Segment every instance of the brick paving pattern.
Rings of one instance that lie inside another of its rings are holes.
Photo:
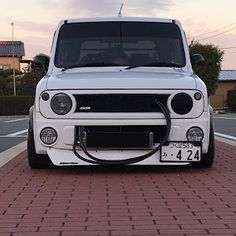
[[[0,236],[9,236],[43,236],[73,236],[99,235],[103,236],[162,235],[236,235],[236,147],[217,142],[216,153],[216,161],[212,169],[198,169],[178,167],[164,168],[160,167],[148,168],[144,167],[96,168],[89,167],[83,168],[55,168],[48,170],[31,170],[28,166],[25,152],[0,169]]]

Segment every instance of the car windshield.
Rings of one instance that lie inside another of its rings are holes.
[[[113,22],[97,22],[75,23],[65,23],[60,29],[57,44],[55,58],[55,66],[64,69],[79,67],[94,67],[117,66],[126,66],[130,69],[140,66],[165,67],[181,67],[185,66],[185,59],[182,39],[179,27],[174,23],[144,22],[134,22],[117,21]]]

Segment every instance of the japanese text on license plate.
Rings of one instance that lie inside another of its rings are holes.
[[[169,142],[169,144],[167,145],[162,146],[161,150],[161,154],[160,158],[162,162],[197,162],[201,160],[201,156],[202,154],[201,149],[201,145],[188,142]]]

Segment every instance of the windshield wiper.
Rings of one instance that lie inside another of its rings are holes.
[[[75,68],[88,67],[98,67],[102,66],[100,67],[111,66],[122,66],[114,63],[97,62],[92,62],[94,63],[81,63],[73,65],[70,65],[63,68],[62,71],[66,71],[66,70]]]
[[[178,68],[182,67],[182,65],[170,62],[152,62],[154,63],[142,64],[136,64],[128,66],[125,70],[127,70],[139,67],[176,67],[174,68],[178,67]]]

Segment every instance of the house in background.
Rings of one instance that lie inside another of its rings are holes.
[[[222,70],[221,72],[220,70],[219,78],[218,87],[216,90],[215,94],[210,96],[210,103],[214,109],[221,109],[226,107],[227,105],[227,94],[228,90],[230,90],[234,88],[236,88],[236,70]]]
[[[20,64],[23,56],[25,56],[25,54],[24,43],[20,41],[0,41],[0,69],[12,69],[13,67],[13,49],[14,51],[14,65],[15,69],[20,70],[21,68]]]

